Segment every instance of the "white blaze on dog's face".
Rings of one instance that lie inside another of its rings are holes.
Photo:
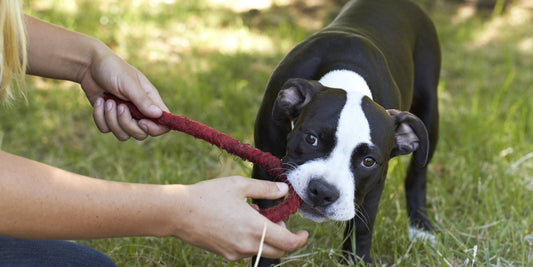
[[[357,198],[356,183],[364,179],[375,179],[379,174],[379,167],[385,160],[384,151],[376,147],[371,136],[371,127],[364,106],[378,106],[371,99],[371,94],[367,84],[361,76],[351,71],[337,70],[326,74],[319,81],[326,89],[316,93],[296,119],[295,126],[288,139],[287,154],[283,161],[285,166],[290,169],[287,173],[287,177],[297,193],[304,201],[300,209],[302,216],[317,221],[322,221],[327,219],[338,220],[349,220],[355,216]],[[392,136],[384,139],[392,139]],[[387,150],[390,145],[386,144]]]

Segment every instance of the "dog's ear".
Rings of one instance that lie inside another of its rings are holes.
[[[297,78],[293,78],[286,81],[283,85],[274,104],[273,111],[273,118],[279,121],[285,119],[293,120],[297,118],[302,110],[311,100],[316,93],[324,89],[322,85],[316,81]]]
[[[393,117],[395,128],[395,133],[393,151],[392,149],[391,157],[413,153],[416,163],[421,167],[426,165],[428,158],[428,146],[429,148],[428,134],[424,123],[416,116],[408,112],[404,112],[392,109],[386,111]]]

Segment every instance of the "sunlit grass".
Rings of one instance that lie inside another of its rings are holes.
[[[456,5],[455,1],[421,1],[436,22],[443,49],[443,68],[439,87],[441,118],[440,142],[429,172],[428,194],[429,214],[436,228],[437,244],[433,246],[408,240],[403,187],[403,179],[408,157],[391,160],[389,177],[383,196],[374,233],[373,260],[376,265],[415,266],[527,266],[533,264],[533,248],[526,238],[533,234],[533,158],[528,157],[533,151],[533,108],[531,102],[533,37],[532,12],[518,1],[500,16],[491,11]],[[219,0],[155,1],[80,1],[34,0],[26,2],[26,10],[37,17],[95,37],[105,42],[130,63],[144,72],[159,90],[171,111],[205,123],[246,142],[252,142],[254,120],[269,74],[288,51],[335,14],[331,1],[310,1],[308,6],[296,5],[292,0],[279,0],[265,6],[252,6],[256,11],[240,7],[246,0],[233,4]],[[101,135],[92,122],[90,106],[78,86],[67,82],[54,82],[37,78],[28,78],[28,106],[20,100],[15,108],[1,110],[0,149],[80,173],[104,179],[152,183],[193,183],[201,180],[228,175],[250,175],[250,166],[205,143],[179,133],[171,133],[142,142],[132,140],[122,143],[110,135]],[[172,238],[121,238],[114,239],[83,241],[109,255],[121,266],[234,266],[249,265],[249,259],[233,263]],[[307,229],[311,235],[306,246],[285,256],[286,266],[334,266],[341,255],[342,223],[334,222],[316,224],[293,215],[287,223],[290,230]]]

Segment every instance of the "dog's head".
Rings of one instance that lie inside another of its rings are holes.
[[[418,165],[425,165],[427,160],[428,142],[427,132],[423,123],[411,113],[394,110],[386,110],[360,91],[325,87],[320,82],[301,79],[290,79],[284,85],[277,98],[273,111],[273,119],[292,122],[292,130],[287,137],[287,151],[282,162],[287,171],[287,178],[304,202],[300,208],[302,216],[316,221],[331,220],[349,220],[355,216],[356,208],[371,189],[385,181],[389,158],[413,152]]]

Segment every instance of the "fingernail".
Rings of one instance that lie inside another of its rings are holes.
[[[278,188],[281,192],[285,192],[288,191],[288,185],[285,183],[280,182],[276,182],[276,184]]]
[[[122,105],[119,105],[118,109],[118,113],[119,115],[123,113],[125,109],[126,108]]]
[[[95,106],[101,106],[103,102],[103,99],[102,98],[98,98],[95,104]]]
[[[162,111],[161,110],[159,107],[158,107],[154,105],[151,105],[149,108],[151,112],[157,113]]]
[[[113,106],[113,103],[110,101],[106,103],[106,107],[105,107],[107,111],[111,110]]]
[[[148,133],[148,128],[145,124],[141,123],[139,125],[145,133]]]

